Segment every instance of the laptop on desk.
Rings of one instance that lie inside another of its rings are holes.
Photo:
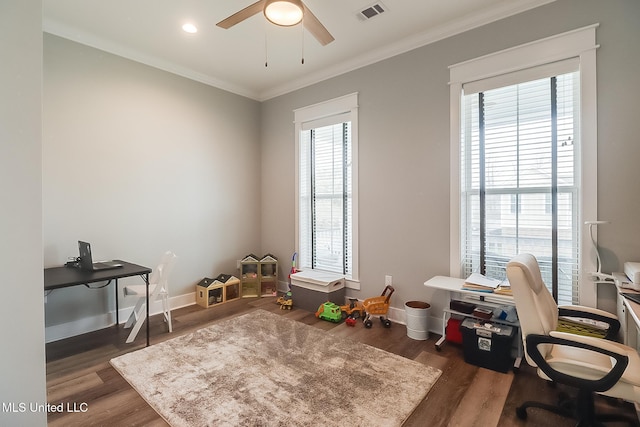
[[[640,294],[634,293],[628,293],[622,292],[621,295],[627,299],[628,299],[638,304],[640,304]]]
[[[123,267],[122,263],[115,261],[93,262],[90,244],[82,241],[78,241],[79,254],[80,258],[80,267],[82,270],[95,271],[106,270],[111,269]]]

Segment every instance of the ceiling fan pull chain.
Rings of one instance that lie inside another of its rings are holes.
[[[268,30],[267,26],[267,22],[265,19],[264,28],[265,33],[264,31],[265,36],[264,40],[265,58],[265,68],[268,67],[268,35],[267,37]]]
[[[300,23],[301,30],[302,34],[301,38],[302,42],[301,51],[301,64],[304,65],[304,14]]]

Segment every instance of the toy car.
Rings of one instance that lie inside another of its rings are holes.
[[[365,310],[361,302],[360,302],[355,298],[350,298],[350,304],[340,306],[341,311],[347,315],[347,319],[352,318],[354,319],[363,318],[365,314]]]
[[[315,315],[319,319],[330,321],[335,323],[339,323],[342,319],[342,312],[339,306],[332,302],[328,301],[320,305]]]
[[[280,309],[284,310],[286,309],[291,310],[293,303],[292,296],[291,292],[287,292],[286,294],[278,298],[276,302],[280,305]]]

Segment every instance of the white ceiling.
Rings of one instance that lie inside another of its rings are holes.
[[[300,27],[283,28],[267,23],[262,14],[258,14],[228,29],[219,28],[215,24],[228,16],[249,5],[256,0],[43,0],[43,30],[47,32],[257,100],[265,100],[467,30],[550,2],[555,0],[381,0],[302,0],[336,39],[323,47],[307,32]],[[381,2],[387,11],[367,21],[359,18],[359,11]],[[190,21],[199,28],[196,34],[184,33],[180,26]]]

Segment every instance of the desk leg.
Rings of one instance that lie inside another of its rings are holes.
[[[146,346],[149,346],[150,342],[149,338],[150,336],[150,329],[149,325],[150,321],[149,316],[149,277],[148,272],[145,276],[146,290],[146,342]]]
[[[435,347],[437,351],[441,351],[442,346],[444,343],[446,339],[446,331],[447,313],[443,312],[442,330],[442,334],[440,339],[435,343]]]
[[[119,312],[118,293],[118,280],[116,277],[115,282],[115,296],[116,316],[116,328],[120,327],[119,326]]]

